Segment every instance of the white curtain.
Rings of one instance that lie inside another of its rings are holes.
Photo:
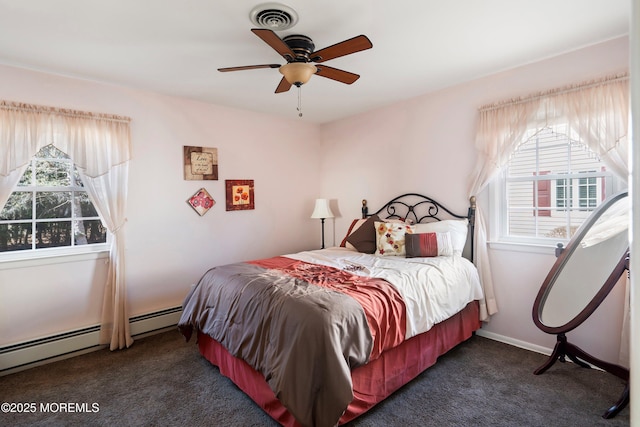
[[[469,197],[478,195],[509,161],[511,155],[521,142],[527,129],[536,126],[540,129],[558,123],[568,123],[580,136],[590,149],[599,155],[605,164],[625,181],[628,177],[628,138],[629,99],[628,76],[624,74],[609,77],[502,102],[480,108],[478,128],[475,143],[478,157],[469,188]],[[485,322],[498,311],[488,254],[486,221],[482,206],[477,206],[474,253],[485,293],[485,300],[481,306],[481,313]]]
[[[109,344],[112,350],[128,347],[133,343],[130,333],[126,297],[124,253],[124,226],[126,222],[126,210],[128,170],[131,148],[129,118],[110,115],[86,113],[77,111],[0,101],[0,207],[4,206],[32,157],[45,145],[52,144],[70,156],[79,171],[84,184],[101,218],[110,232],[109,270],[104,294],[100,344]]]

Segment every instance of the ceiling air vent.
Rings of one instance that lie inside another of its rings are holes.
[[[250,19],[256,26],[269,29],[275,31],[280,31],[288,29],[294,26],[298,20],[298,15],[292,8],[278,3],[265,3],[254,7],[250,13]]]

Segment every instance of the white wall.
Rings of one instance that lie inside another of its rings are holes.
[[[342,216],[335,220],[336,243],[340,242],[350,221],[360,216],[360,199],[368,199],[370,207],[375,209],[396,195],[407,192],[425,193],[451,206],[461,213],[466,212],[470,174],[477,158],[474,145],[478,107],[486,104],[585,81],[628,70],[628,39],[622,38],[463,84],[324,126],[321,130],[322,148],[325,155],[321,168],[323,193],[337,200]],[[555,260],[552,249],[547,254],[494,250],[490,250],[490,259],[493,267],[496,295],[500,311],[482,328],[487,332],[529,345],[552,348],[556,337],[544,334],[534,326],[531,315],[532,305],[539,288]],[[568,335],[570,340],[595,356],[617,363],[622,304],[622,293],[619,287],[586,323]],[[486,209],[488,197],[481,195],[480,200],[486,214],[491,215]]]
[[[134,316],[181,305],[189,287],[209,267],[229,262],[270,256],[320,247],[319,221],[309,218],[316,197],[320,197],[319,128],[298,119],[287,120],[124,88],[7,67],[0,67],[0,99],[88,111],[131,116],[133,158],[130,164],[128,221],[126,227],[126,264],[130,314]],[[99,323],[105,271],[104,259],[21,268],[25,264],[0,265],[0,346],[89,326]],[[218,147],[219,181],[184,181],[182,145]],[[255,210],[226,212],[224,179],[253,179],[255,183]],[[186,203],[187,198],[204,186],[218,203],[202,218]]]
[[[630,269],[631,273],[630,300],[630,308],[631,314],[630,319],[631,342],[630,351],[631,355],[630,378],[629,387],[634,390],[630,397],[630,410],[631,414],[630,425],[640,425],[640,395],[634,391],[640,389],[640,335],[636,331],[640,330],[640,302],[638,265],[640,267],[640,230],[636,224],[640,224],[640,176],[637,165],[640,165],[640,108],[640,0],[632,0],[630,62],[631,74],[630,78],[631,88],[631,119],[632,139],[630,159],[632,165],[631,182],[632,212]]]

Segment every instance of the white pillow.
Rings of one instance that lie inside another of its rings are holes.
[[[468,222],[467,218],[462,220],[449,220],[435,221],[427,223],[413,224],[413,233],[449,232],[451,236],[451,241],[453,248],[454,255],[461,256],[467,239],[468,227]]]

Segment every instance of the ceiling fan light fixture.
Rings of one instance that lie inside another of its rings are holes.
[[[310,80],[311,76],[317,72],[317,68],[313,64],[301,62],[293,62],[282,65],[279,69],[280,73],[284,75],[285,79],[291,84],[299,87],[300,86],[306,83]]]

